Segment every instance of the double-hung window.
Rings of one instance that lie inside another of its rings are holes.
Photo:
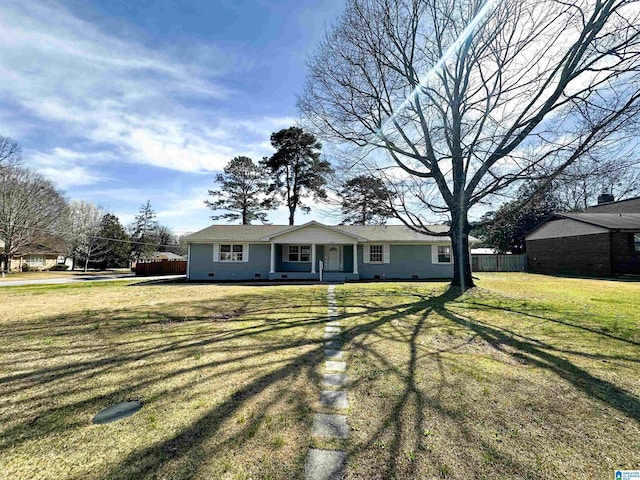
[[[241,262],[245,259],[243,257],[244,253],[242,244],[220,244],[220,261],[225,262]]]
[[[634,236],[634,246],[635,252],[636,252],[640,253],[640,233],[635,233]]]
[[[383,245],[370,245],[369,250],[369,263],[383,263]]]
[[[311,247],[308,245],[288,245],[287,248],[286,258],[288,262],[311,262]]]
[[[445,246],[439,245],[437,250],[438,262],[439,263],[451,263],[451,247],[449,246]]]

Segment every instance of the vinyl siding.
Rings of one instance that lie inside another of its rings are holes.
[[[378,276],[382,279],[410,279],[416,275],[419,279],[432,278],[451,278],[453,275],[453,266],[450,264],[433,264],[431,257],[431,245],[398,245],[390,244],[390,263],[377,264],[365,263],[362,262],[363,254],[363,245],[358,245],[358,268],[361,279],[373,279]]]
[[[191,258],[190,259],[189,272],[191,280],[208,280],[212,281],[223,280],[244,280],[265,279],[269,279],[270,253],[270,245],[266,244],[249,244],[249,262],[213,262],[213,244],[191,244],[190,251]],[[255,276],[260,273],[260,277]]]

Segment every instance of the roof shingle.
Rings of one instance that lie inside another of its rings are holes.
[[[282,233],[293,228],[287,225],[213,225],[187,236],[185,240],[190,243],[205,242],[233,241],[238,242],[262,242],[262,238]],[[414,231],[403,225],[340,225],[331,227],[344,232],[365,238],[372,242],[423,242],[427,243],[434,242],[449,242],[449,236],[425,235]],[[435,232],[447,232],[449,227],[445,225],[434,225],[429,227]],[[477,239],[470,237],[470,241],[477,243]]]

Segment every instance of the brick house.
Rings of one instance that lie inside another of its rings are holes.
[[[591,207],[588,213],[564,213],[554,215],[526,235],[526,248],[529,271],[548,274],[573,274],[589,276],[611,276],[619,274],[640,274],[640,212],[632,213],[602,213],[598,207]],[[609,205],[610,208],[627,208],[624,206]],[[627,202],[612,202],[619,204]]]

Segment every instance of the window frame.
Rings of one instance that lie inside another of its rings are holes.
[[[246,261],[244,260],[246,252],[245,244],[233,243],[219,243],[219,262],[230,263],[238,263]],[[223,251],[224,247],[230,247],[228,252]],[[240,251],[239,251],[234,247],[240,247]]]
[[[452,249],[450,245],[437,245],[436,253],[437,255],[437,263],[440,264],[451,264],[452,262]],[[441,260],[441,256],[448,256],[448,260]],[[448,253],[441,253],[441,249],[447,249]]]
[[[29,254],[26,259],[25,262],[29,267],[41,267],[45,266],[46,260],[45,255],[37,254]]]
[[[369,244],[369,262],[367,263],[374,264],[384,264],[384,244]],[[374,260],[374,255],[379,256],[379,260]],[[377,249],[379,248],[379,252],[373,252],[374,248]]]
[[[632,238],[633,246],[635,253],[640,254],[640,232],[636,232],[632,234]]]
[[[309,244],[294,244],[290,245],[285,245],[285,251],[283,257],[283,261],[287,263],[311,263],[312,259],[312,246]],[[296,252],[291,252],[292,247],[296,249]],[[291,257],[294,254],[296,259],[292,260]],[[303,256],[308,258],[305,261],[303,258]],[[305,252],[303,252],[303,249],[309,249]]]

